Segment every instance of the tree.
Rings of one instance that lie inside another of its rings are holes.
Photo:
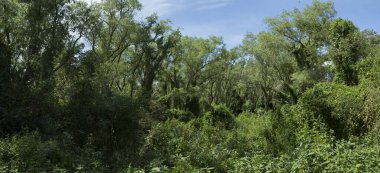
[[[178,30],[174,30],[168,25],[170,21],[158,21],[156,14],[147,18],[147,21],[140,24],[139,25],[138,35],[134,41],[131,52],[131,57],[130,61],[132,65],[132,74],[137,75],[140,80],[141,90],[141,96],[150,99],[153,89],[153,84],[162,67],[163,62],[168,59],[171,55],[173,51],[172,49],[178,44],[180,37],[180,33]],[[131,85],[135,85],[134,83]]]
[[[314,69],[324,63],[324,59],[320,57],[323,53],[323,49],[326,45],[328,34],[328,26],[336,14],[333,3],[331,2],[325,2],[314,1],[312,5],[308,6],[307,5],[303,11],[296,9],[293,11],[285,11],[279,17],[273,18],[267,18],[266,21],[270,30],[284,38],[288,42],[289,51],[293,56],[297,64],[297,67],[301,70]]]
[[[344,83],[347,85],[354,85],[358,84],[358,79],[356,67],[355,67],[357,62],[365,57],[365,46],[366,44],[363,35],[359,31],[357,27],[350,21],[339,18],[331,22],[330,31],[330,39],[331,45],[329,49],[329,54],[335,66],[335,76],[334,80],[338,82]]]
[[[44,126],[54,113],[55,100],[54,95],[54,88],[56,84],[55,76],[57,71],[61,68],[66,60],[72,58],[78,53],[78,44],[75,37],[70,35],[69,28],[74,26],[67,20],[70,16],[66,12],[71,4],[67,0],[47,1],[40,0],[28,2],[7,1],[1,1],[1,8],[4,15],[1,20],[1,47],[4,51],[3,57],[4,65],[0,71],[4,76],[4,88],[1,95],[2,98],[8,98],[2,120],[6,124],[4,127],[20,130],[21,127],[29,127],[33,129],[39,128],[42,132]]]
[[[172,106],[177,108],[189,110],[195,115],[200,115],[201,111],[201,106],[200,102],[201,98],[205,98],[207,100],[206,96],[208,95],[206,91],[210,83],[214,83],[224,74],[226,67],[227,57],[223,57],[223,53],[226,52],[221,38],[215,37],[211,37],[207,39],[187,37],[183,37],[180,43],[176,48],[176,52],[169,61],[166,62],[166,68],[163,72],[164,76],[161,81],[161,85],[166,85],[164,94],[170,96],[171,102],[174,102]],[[216,101],[211,98],[211,102]],[[182,99],[178,98],[182,97]]]
[[[249,34],[246,36],[243,42],[242,49],[252,60],[250,61],[251,65],[246,68],[252,68],[251,76],[254,87],[255,89],[256,87],[257,99],[266,110],[274,108],[275,97],[277,97],[278,101],[293,102],[297,103],[297,96],[292,86],[292,73],[294,73],[295,65],[291,57],[291,55],[287,50],[286,44],[285,40],[277,35],[270,32],[261,32],[256,36]]]
[[[329,41],[329,31],[328,29],[336,14],[333,3],[331,2],[326,2],[314,1],[312,5],[306,6],[302,11],[298,9],[283,12],[280,16],[266,19],[267,24],[271,33],[281,38],[284,43],[286,53],[290,54],[296,65],[296,67],[291,75],[291,83],[287,82],[287,84],[293,84],[291,85],[285,85],[294,103],[297,100],[295,96],[303,93],[309,88],[313,87],[316,83],[324,81],[329,81],[332,75],[328,65],[330,62],[327,55],[327,48]]]

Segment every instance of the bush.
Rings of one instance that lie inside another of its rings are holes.
[[[232,129],[236,125],[235,123],[234,116],[228,108],[224,105],[216,105],[214,104],[208,112],[206,112],[203,118],[204,119],[204,123],[211,126],[227,129]]]
[[[270,148],[269,150],[266,139],[263,134],[272,127],[271,116],[269,115],[259,115],[251,113],[241,113],[236,119],[237,129],[236,127],[237,139],[239,141],[235,141],[239,144],[235,147],[240,155],[248,155],[260,153],[270,152]]]
[[[159,123],[152,128],[149,132],[148,136],[146,137],[145,144],[142,150],[142,155],[144,158],[144,160],[148,160],[156,166],[159,165],[164,165],[173,166],[175,162],[175,158],[177,153],[187,151],[189,143],[187,141],[191,139],[193,134],[192,130],[189,126],[184,123],[174,119],[163,123]]]
[[[121,167],[124,168],[132,162],[138,161],[137,160],[141,140],[144,140],[141,136],[143,127],[142,122],[141,123],[143,116],[141,112],[140,105],[141,100],[135,100],[125,96],[111,96],[109,97],[91,96],[95,98],[88,99],[80,94],[87,94],[87,90],[85,93],[75,93],[68,104],[62,107],[65,111],[63,112],[61,124],[66,131],[72,135],[74,144],[80,147],[86,147],[90,146],[103,153],[103,162],[113,169],[117,170]]]
[[[376,51],[377,51],[377,53],[366,58],[360,62],[359,62],[358,66],[358,70],[360,78],[360,83],[365,86],[376,87],[380,86],[380,46]]]
[[[278,111],[277,113],[271,112],[267,112],[261,115],[245,113],[239,115],[236,120],[238,126],[236,130],[238,134],[238,138],[243,141],[238,148],[244,148],[245,152],[257,153],[258,152],[274,155],[278,155],[282,153],[290,150],[294,147],[296,127],[294,125],[292,117],[287,117],[290,115],[284,115]]]
[[[180,170],[204,170],[209,169],[218,172],[226,172],[229,166],[228,163],[229,158],[234,158],[237,154],[233,148],[237,146],[232,142],[236,141],[236,135],[229,131],[210,126],[206,126],[199,129],[195,128],[191,122],[187,123],[180,122],[175,119],[155,125],[150,131],[146,139],[146,142],[141,153],[145,160],[149,161],[149,166],[148,170],[154,168],[160,168],[160,170],[167,168],[175,172],[183,172]]]
[[[315,119],[321,119],[323,123],[333,130],[336,137],[340,139],[347,139],[351,135],[361,135],[365,133],[370,129],[377,114],[375,111],[377,106],[373,99],[369,99],[374,96],[369,95],[368,89],[359,86],[351,87],[339,84],[327,83],[321,83],[306,92],[302,97],[298,106],[297,114],[300,114],[300,118],[312,125]],[[370,104],[370,102],[373,102],[372,107],[365,107],[366,103]]]
[[[14,136],[9,138],[4,138],[0,140],[0,172],[28,172],[32,173],[49,172],[104,172],[105,168],[101,163],[99,154],[90,150],[91,149],[84,150],[76,148],[67,148],[64,146],[53,140],[43,141],[36,132],[30,134]]]
[[[167,110],[166,110],[164,114],[167,119],[178,119],[178,120],[183,122],[187,122],[194,118],[193,112],[192,114],[190,111],[188,111],[177,109],[169,109]]]
[[[284,153],[277,157],[258,153],[254,155],[232,159],[232,164],[228,171],[231,172],[274,172],[284,173],[291,172],[378,172],[380,168],[378,164],[380,160],[378,156],[380,153],[380,147],[378,146],[379,138],[375,137],[352,138],[346,141],[336,141],[328,134],[315,129],[303,128],[297,135],[299,144],[290,153]]]
[[[377,156],[380,152],[380,148],[377,144],[380,140],[375,132],[365,137],[348,138],[348,140],[337,140],[324,124],[315,119],[312,125],[307,124],[295,126],[295,116],[290,115],[298,110],[291,106],[285,106],[280,113],[268,112],[262,115],[243,113],[236,118],[236,126],[232,130],[206,125],[199,127],[199,118],[186,123],[173,119],[156,125],[150,130],[141,154],[148,163],[144,171],[155,172],[337,172],[377,172],[380,168],[376,165],[379,161]]]

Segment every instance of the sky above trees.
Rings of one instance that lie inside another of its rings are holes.
[[[311,4],[313,0],[139,0],[143,4],[143,8],[139,15],[141,19],[153,13],[157,13],[161,19],[170,19],[175,27],[179,27],[184,35],[203,37],[207,37],[211,35],[222,36],[229,49],[240,44],[245,34],[251,32],[256,34],[261,31],[266,30],[264,19],[267,17],[273,17],[278,15],[285,10],[291,10],[295,8],[303,9],[307,5]],[[378,21],[380,14],[377,9],[380,5],[380,1],[376,0],[331,0],[335,3],[335,8],[338,12],[338,17],[351,20],[361,29],[373,29],[380,32],[380,24]],[[85,0],[88,2],[95,2],[100,0]]]
[[[140,0],[144,6],[142,14],[147,15],[156,11],[161,18],[167,18],[172,21],[174,26],[182,28],[182,33],[187,35],[205,37],[212,35],[222,36],[228,47],[233,47],[239,44],[246,33],[249,32],[257,33],[266,29],[264,23],[265,18],[271,16],[276,16],[281,13],[284,9],[289,10],[296,8],[302,9],[307,5],[312,3],[312,0]],[[359,1],[353,0],[333,0],[335,7],[338,12],[338,17],[352,20],[360,29],[365,29],[370,28],[380,32],[380,24],[378,21],[380,14],[377,9],[380,5],[380,1],[376,0],[363,0]]]

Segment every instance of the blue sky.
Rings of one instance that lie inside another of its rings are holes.
[[[170,19],[174,27],[179,27],[184,35],[203,37],[207,37],[211,35],[222,36],[225,42],[229,48],[236,46],[240,43],[242,39],[247,32],[257,33],[266,29],[264,22],[265,18],[279,15],[284,10],[291,10],[295,8],[302,8],[306,5],[312,3],[312,0],[140,0],[144,7],[141,13],[142,17],[155,12],[163,19]],[[351,20],[362,30],[370,28],[380,32],[380,0],[332,0],[338,13],[338,17]]]

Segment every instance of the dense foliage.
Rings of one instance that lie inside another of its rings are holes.
[[[160,20],[155,14],[138,21],[135,16],[142,7],[138,0],[107,0],[89,5],[82,1],[62,0],[0,0],[0,172],[243,172],[380,172],[380,136],[380,36],[373,30],[360,30],[352,21],[337,18],[333,3],[317,1],[301,10],[284,11],[281,15],[265,19],[269,30],[254,34],[248,33],[240,45],[228,50],[220,37],[198,38],[181,35],[180,31],[172,27],[169,20]]]

